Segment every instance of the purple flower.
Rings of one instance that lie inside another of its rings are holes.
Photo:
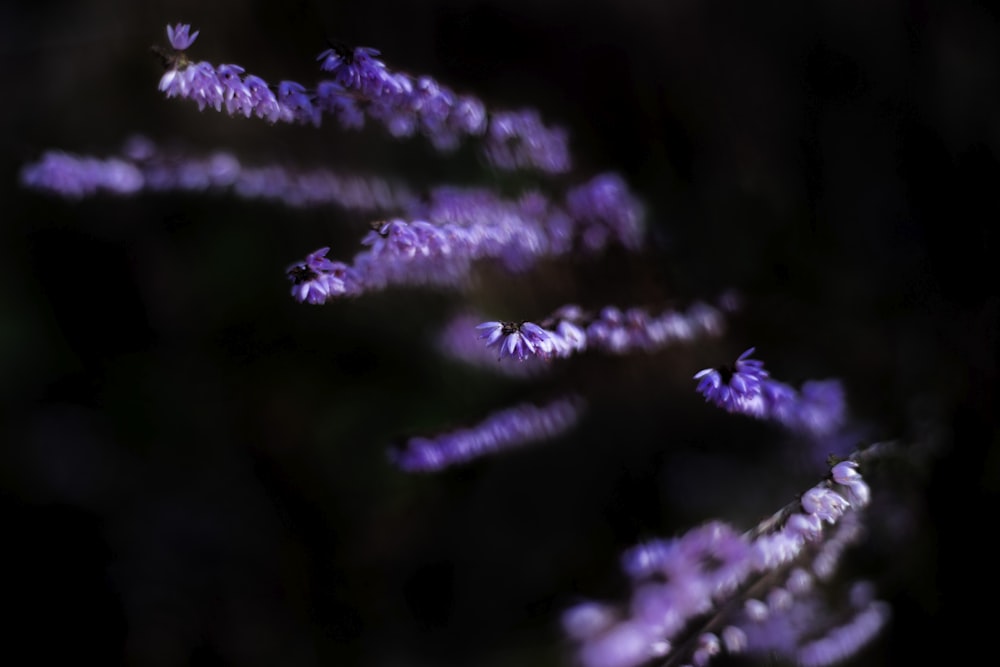
[[[534,356],[545,359],[550,358],[555,350],[556,345],[550,332],[531,322],[497,322],[482,323],[476,327],[484,332],[479,336],[487,340],[486,347],[498,347],[499,351],[498,359],[509,357],[522,361]]]
[[[316,59],[322,61],[321,69],[333,74],[335,82],[347,89],[358,91],[372,98],[379,97],[385,90],[396,91],[398,87],[383,62],[376,57],[381,53],[376,49],[365,47],[357,47],[352,50],[338,45],[321,53]]]
[[[811,381],[803,383],[799,396],[789,417],[792,427],[799,431],[822,435],[829,434],[844,424],[846,416],[846,400],[842,384],[834,379],[824,381]]]
[[[273,123],[281,119],[281,107],[266,81],[254,75],[247,75],[243,81],[249,96],[249,103],[257,117]]]
[[[296,119],[304,123],[311,123],[316,127],[320,126],[321,119],[320,110],[313,105],[312,97],[306,91],[302,85],[292,81],[281,81],[279,84],[277,97],[282,104],[290,109]]]
[[[465,95],[457,98],[448,117],[448,123],[457,133],[472,135],[480,135],[486,130],[487,124],[486,110],[482,102],[474,97]]]
[[[817,486],[805,493],[801,500],[802,507],[808,515],[812,515],[823,521],[833,523],[851,506],[848,501],[833,490],[823,486]]]
[[[186,77],[187,85],[185,96],[196,101],[201,112],[207,106],[220,112],[224,99],[225,88],[219,79],[214,67],[208,62],[203,61],[190,66],[181,73]]]
[[[249,118],[253,110],[253,102],[249,91],[242,77],[245,70],[238,65],[224,64],[218,67],[216,73],[219,81],[224,89],[224,100],[227,112],[231,114],[240,113]]]
[[[481,343],[473,331],[478,323],[484,319],[473,314],[463,314],[452,319],[440,333],[437,346],[442,353],[463,362],[513,377],[523,378],[537,376],[550,368],[540,358],[529,358],[520,363],[497,363],[497,359],[489,349]]]
[[[551,173],[562,173],[570,170],[571,162],[569,154],[567,133],[561,128],[549,128],[544,126],[537,111],[528,109],[515,112],[496,112],[492,114],[487,132],[484,150],[487,157],[492,164],[505,169],[519,169],[532,168]]]
[[[846,460],[835,465],[830,472],[835,482],[842,485],[848,485],[861,480],[861,476],[858,470],[858,465],[855,461]]]
[[[287,270],[287,274],[293,285],[291,292],[294,298],[302,303],[320,304],[331,298],[354,295],[359,292],[359,279],[354,269],[340,262],[330,261],[325,257],[330,248],[322,248],[306,256],[305,261],[293,265]]]
[[[316,94],[316,104],[321,111],[335,115],[344,129],[360,129],[364,127],[365,119],[364,113],[358,106],[354,98],[338,83],[334,81],[322,81],[317,85]]]
[[[750,348],[740,355],[732,367],[726,366],[701,370],[693,378],[700,380],[697,389],[707,400],[730,412],[737,412],[758,416],[762,414],[763,406],[760,399],[762,384],[769,374],[763,369],[763,362],[749,358],[756,348]]]
[[[631,193],[623,180],[616,174],[602,174],[588,182],[569,191],[566,196],[566,209],[570,216],[582,223],[584,230],[582,237],[587,248],[598,248],[604,246],[607,238],[612,237],[629,250],[639,250],[644,239],[643,207]]]
[[[832,477],[835,482],[847,488],[848,500],[852,506],[859,507],[866,506],[870,501],[870,489],[857,470],[858,466],[855,462],[849,460],[836,464],[832,470]]]
[[[192,34],[189,34],[190,28],[190,24],[179,24],[175,26],[167,26],[167,31],[168,39],[173,48],[179,51],[183,51],[190,47],[198,36],[200,31],[196,31]]]

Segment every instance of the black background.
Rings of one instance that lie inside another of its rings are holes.
[[[989,606],[995,559],[978,544],[995,530],[998,454],[994,411],[998,304],[995,276],[1000,135],[1000,24],[992,10],[969,2],[510,2],[502,3],[75,2],[7,5],[0,11],[4,80],[0,248],[0,484],[6,653],[28,652],[31,664],[70,659],[100,664],[551,665],[570,659],[558,626],[559,611],[583,597],[618,597],[617,555],[640,538],[675,534],[713,517],[747,528],[823,476],[823,455],[770,426],[722,414],[695,395],[691,375],[755,345],[774,376],[797,385],[808,378],[842,377],[855,421],[850,438],[940,443],[930,463],[909,468],[876,497],[869,543],[844,574],[872,577],[896,611],[890,632],[859,658],[872,664],[903,664],[936,651],[958,662],[993,615],[967,607],[966,595]],[[321,245],[350,258],[369,220],[337,209],[296,210],[219,195],[100,196],[74,203],[18,188],[18,170],[50,148],[106,156],[136,132],[194,154],[225,147],[249,163],[276,162],[378,174],[425,187],[440,182],[558,190],[604,170],[621,173],[647,206],[651,244],[639,257],[613,251],[598,260],[551,263],[513,279],[487,266],[470,294],[399,289],[319,308],[290,300],[283,268]],[[313,82],[326,37],[379,48],[390,67],[428,74],[497,108],[533,107],[570,130],[577,172],[561,179],[497,173],[468,150],[438,156],[420,140],[394,142],[376,128],[354,133],[233,119],[157,93],[160,66],[148,47],[165,44],[166,23],[189,22],[202,31],[191,56],[239,64],[266,79]],[[437,354],[432,336],[456,306],[469,302],[492,317],[531,320],[570,300],[595,307],[709,299],[738,288],[746,304],[724,338],[619,360],[590,355],[561,364],[545,381],[522,383],[463,367]],[[386,446],[407,433],[456,427],[500,407],[571,387],[587,396],[591,408],[580,428],[555,442],[434,476],[405,476],[387,464]]]

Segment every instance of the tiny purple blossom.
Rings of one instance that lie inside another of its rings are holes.
[[[850,507],[850,503],[840,495],[831,489],[824,486],[817,486],[806,492],[801,499],[802,508],[809,514],[815,516],[821,520],[833,523]]]
[[[551,128],[544,125],[537,111],[526,109],[516,112],[510,111],[496,112],[491,116],[486,135],[485,153],[490,162],[501,168],[510,169],[534,168],[551,173],[561,173],[569,170],[571,165],[566,131],[561,128]]]
[[[482,343],[480,337],[473,331],[484,318],[473,313],[463,313],[453,318],[439,334],[437,346],[442,353],[460,361],[512,377],[525,378],[540,375],[550,368],[542,359],[527,359],[522,363],[498,363],[491,350]],[[489,322],[487,329],[495,330],[498,336],[502,335],[500,323]],[[482,338],[487,338],[491,334],[488,330]]]
[[[329,248],[322,248],[306,256],[305,261],[294,264],[286,272],[293,285],[291,292],[294,298],[302,303],[323,304],[327,299],[358,294],[359,288],[359,279],[354,269],[340,262],[329,261],[326,257]]]
[[[843,485],[848,485],[861,479],[861,475],[858,471],[858,464],[850,460],[846,460],[837,464],[832,468],[831,473],[832,477],[836,483]]]
[[[749,358],[756,348],[751,347],[740,355],[732,367],[708,368],[698,372],[693,378],[700,380],[697,389],[707,400],[730,412],[745,412],[749,410],[756,410],[756,399],[760,396],[762,383],[768,376],[761,361]]]
[[[384,63],[376,57],[380,55],[380,50],[367,47],[357,47],[351,50],[343,47],[335,47],[322,52],[316,59],[322,61],[321,69],[333,74],[335,81],[346,89],[356,90],[370,97],[379,97],[385,90],[394,91],[397,87]]]
[[[193,34],[189,34],[190,28],[190,24],[181,24],[179,23],[174,26],[167,26],[167,31],[168,39],[174,49],[181,51],[185,50],[191,46],[201,32],[196,30]]]
[[[509,357],[521,361],[533,357],[547,359],[552,356],[557,344],[553,339],[552,334],[546,330],[531,322],[503,322],[496,321],[479,324],[476,328],[482,330],[481,339],[486,339],[487,347],[497,347],[499,351],[498,358]]]
[[[280,81],[278,88],[278,99],[291,110],[297,121],[311,123],[318,128],[321,121],[321,112],[313,103],[312,98],[301,84],[293,81]]]

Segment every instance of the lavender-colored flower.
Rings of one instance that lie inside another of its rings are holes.
[[[535,356],[546,359],[552,356],[554,346],[551,336],[548,332],[532,322],[506,322],[494,321],[480,324],[475,327],[482,331],[479,337],[486,340],[486,347],[496,347],[498,351],[498,360],[507,357],[522,361]]]
[[[498,363],[497,355],[483,344],[476,332],[476,327],[484,318],[471,314],[462,314],[452,319],[441,332],[438,338],[438,346],[442,353],[465,363],[513,377],[521,378],[536,377],[549,369],[549,365],[537,357],[526,358],[522,363]]]
[[[331,261],[325,258],[330,248],[324,247],[308,255],[303,263],[294,265],[288,269],[288,274],[293,283],[292,295],[299,301],[312,304],[323,303],[330,294],[324,276],[334,268]]]
[[[488,123],[485,107],[481,100],[469,95],[461,95],[456,98],[455,103],[452,107],[448,116],[448,124],[456,133],[474,136],[482,135],[486,130]]]
[[[747,644],[747,638],[746,634],[741,628],[734,626],[726,626],[721,633],[722,642],[727,652],[731,654],[737,654],[743,651]]]
[[[180,74],[185,80],[184,96],[194,100],[198,104],[199,112],[208,106],[220,112],[225,99],[225,88],[213,66],[209,62],[202,61],[189,66]]]
[[[718,637],[713,633],[704,633],[698,637],[697,646],[692,655],[692,664],[698,667],[704,667],[708,664],[712,657],[720,653],[721,649],[721,644]]]
[[[496,112],[491,115],[484,148],[485,154],[491,163],[504,169],[520,169],[533,168],[552,173],[560,173],[570,170],[570,159],[567,132],[561,128],[548,128],[543,124],[537,110],[522,110],[515,112]]]
[[[624,181],[617,174],[602,174],[587,183],[568,192],[566,198],[566,212],[586,228],[580,236],[586,246],[602,247],[606,242],[607,237],[615,238],[621,245],[631,250],[638,250],[643,243],[645,234],[641,204],[630,192]]]
[[[870,489],[857,470],[859,464],[850,460],[846,460],[835,465],[832,470],[832,477],[835,482],[845,487],[847,492],[847,499],[853,507],[865,507],[870,501]]]
[[[353,49],[339,46],[323,51],[316,59],[322,61],[321,69],[334,75],[334,81],[345,89],[358,91],[369,97],[378,97],[387,89],[396,90],[397,84],[387,69],[385,63],[377,58],[380,54],[379,50],[367,47],[357,47]]]
[[[359,291],[359,280],[353,269],[339,262],[330,261],[325,257],[330,248],[322,248],[309,254],[304,261],[293,265],[287,270],[287,274],[293,285],[291,292],[294,298],[302,303],[321,304],[331,298],[356,295]]]
[[[181,51],[185,50],[191,46],[198,36],[200,31],[196,31],[192,34],[189,34],[190,30],[190,25],[177,23],[175,27],[168,25],[166,29],[168,40],[175,50]]]
[[[316,89],[316,105],[320,112],[334,115],[344,129],[361,130],[365,124],[365,115],[354,98],[339,84],[333,81],[320,81]]]
[[[761,399],[762,384],[768,376],[761,361],[749,357],[756,348],[749,348],[740,355],[732,367],[726,366],[701,370],[694,377],[699,383],[697,389],[707,400],[730,412],[738,412],[758,416],[762,414],[763,406]]]
[[[248,119],[255,109],[250,92],[243,78],[245,71],[241,66],[229,64],[223,64],[218,67],[216,73],[219,81],[224,89],[223,97],[226,110],[230,115],[241,114]]]
[[[846,413],[846,400],[842,384],[835,380],[805,382],[792,405],[787,410],[787,423],[793,430],[820,435],[831,433],[844,424]]]
[[[858,471],[858,464],[854,461],[846,460],[838,463],[831,468],[831,476],[836,483],[843,485],[848,485],[863,479]]]
[[[402,469],[409,472],[434,472],[453,465],[467,462],[480,457],[560,435],[575,425],[582,411],[582,401],[576,395],[559,399],[541,407],[526,403],[495,413],[482,422],[475,426],[430,438],[410,438],[401,450],[390,451],[390,459]]]
[[[305,87],[293,81],[283,81],[279,83],[277,96],[283,106],[289,109],[296,119],[302,122],[309,122],[318,128],[321,122],[321,116],[320,109],[313,104],[311,95],[307,93]]]
[[[285,115],[277,98],[265,80],[253,75],[246,75],[243,82],[248,95],[248,103],[257,117],[272,123],[285,119]]]
[[[827,487],[819,486],[809,490],[802,496],[802,507],[809,514],[829,523],[834,523],[851,505],[846,499]]]

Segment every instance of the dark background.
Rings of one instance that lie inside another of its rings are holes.
[[[30,665],[65,660],[142,665],[559,665],[569,660],[557,621],[561,610],[581,598],[615,598],[624,593],[616,565],[621,549],[645,537],[676,534],[713,517],[747,528],[823,476],[823,455],[772,426],[722,414],[695,395],[691,375],[755,345],[775,376],[796,385],[809,378],[842,377],[855,421],[841,448],[883,437],[936,445],[934,458],[900,463],[877,485],[869,539],[844,575],[871,577],[895,609],[894,625],[860,661],[902,665],[936,651],[958,662],[994,614],[973,612],[964,597],[990,605],[995,553],[978,545],[995,530],[998,455],[995,419],[997,195],[1000,172],[1000,18],[984,6],[966,2],[510,2],[501,3],[125,2],[7,3],[0,11],[0,53],[5,60],[0,231],[0,503],[6,653],[28,652]],[[303,211],[226,196],[178,194],[66,201],[18,188],[18,170],[50,148],[106,156],[134,132],[194,153],[230,148],[246,162],[323,166],[404,179],[418,189],[439,182],[558,190],[604,170],[620,172],[647,206],[651,244],[639,257],[613,251],[597,260],[551,263],[512,279],[487,266],[470,294],[399,289],[316,308],[290,300],[284,267],[323,244],[339,259],[353,255],[368,219],[334,208]],[[326,37],[379,48],[390,67],[428,74],[497,108],[533,107],[570,130],[577,172],[559,179],[497,173],[468,150],[441,157],[419,140],[395,142],[375,128],[356,133],[236,120],[157,93],[160,66],[148,47],[165,44],[164,25],[184,21],[203,31],[189,53],[214,63],[235,62],[268,80],[314,81]],[[437,354],[432,337],[455,307],[468,302],[493,317],[531,320],[570,300],[594,307],[712,299],[730,287],[746,301],[725,338],[617,360],[589,355],[569,361],[539,382],[518,382],[459,365]],[[554,442],[433,476],[405,476],[386,463],[386,446],[407,433],[457,427],[495,409],[569,388],[585,394],[591,407],[579,429]]]

